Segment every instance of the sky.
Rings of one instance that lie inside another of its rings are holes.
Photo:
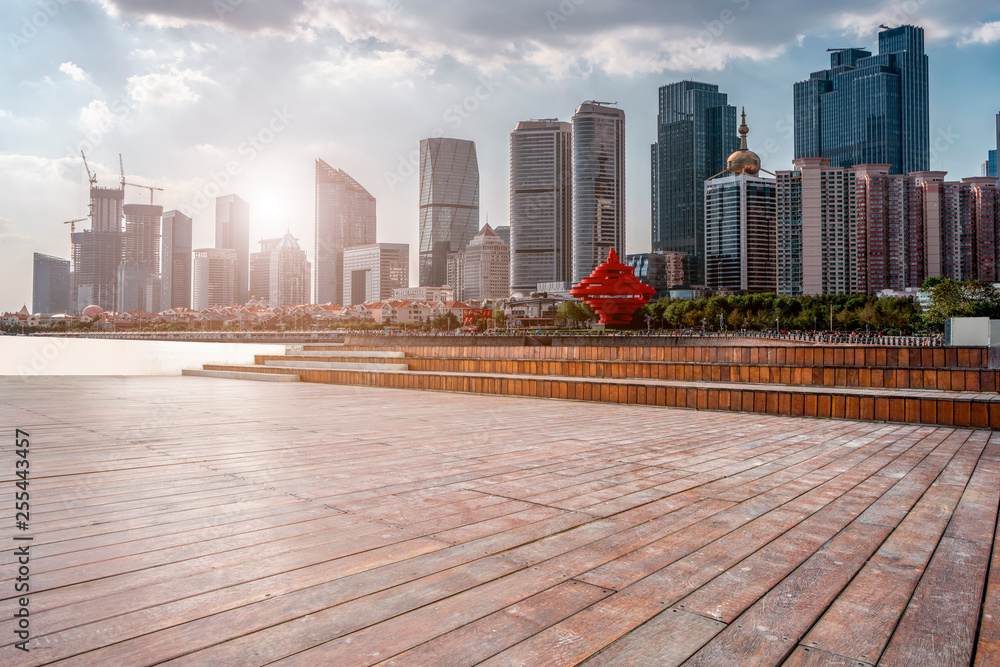
[[[994,0],[841,0],[833,4],[782,0],[492,0],[4,0],[0,12],[0,311],[31,307],[32,252],[70,256],[69,226],[61,222],[87,216],[88,186],[80,149],[102,185],[117,185],[121,153],[127,182],[158,187],[153,202],[194,217],[194,248],[214,245],[214,197],[233,192],[250,202],[252,243],[291,231],[314,259],[314,160],[320,158],[357,179],[377,200],[377,241],[411,244],[411,284],[415,284],[418,207],[417,147],[422,137],[447,136],[476,141],[481,178],[481,223],[508,224],[509,135],[518,121],[533,118],[569,119],[584,100],[615,102],[626,114],[626,254],[650,248],[650,144],[655,141],[657,87],[684,79],[716,83],[732,104],[746,107],[750,144],[770,171],[792,167],[792,85],[830,64],[826,48],[863,47],[876,51],[878,24],[923,26],[930,66],[931,169],[948,170],[950,179],[976,175],[994,141],[995,116],[1000,107],[1000,8]],[[127,186],[126,202],[149,203],[150,190]]]

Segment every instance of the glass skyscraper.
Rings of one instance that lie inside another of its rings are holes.
[[[419,286],[440,286],[447,283],[448,256],[464,249],[479,231],[479,174],[475,142],[451,138],[429,138],[420,141],[419,254]]]
[[[232,194],[216,197],[216,249],[233,249],[236,254],[236,285],[233,303],[216,305],[244,305],[249,299],[249,254],[250,250],[249,231],[249,204],[237,195]]]
[[[657,123],[657,142],[651,145],[652,251],[685,252],[686,283],[704,285],[704,181],[725,169],[727,157],[738,148],[735,107],[728,104],[728,95],[719,92],[718,85],[688,81],[684,81],[660,87]]]
[[[317,303],[334,303],[340,305],[348,303],[349,294],[344,294],[343,275],[343,253],[346,248],[374,243],[376,236],[376,199],[356,181],[343,171],[332,167],[318,158],[315,164],[315,204],[316,214],[315,237],[315,287]]]
[[[50,314],[67,313],[70,309],[70,261],[41,253],[35,252],[33,256],[33,299],[32,314]]]
[[[530,293],[536,290],[539,283],[566,282],[572,278],[572,129],[571,123],[549,119],[519,122],[510,137],[510,288],[512,292]]]
[[[161,308],[165,310],[180,307],[190,308],[192,301],[192,219],[177,210],[164,212],[162,220],[161,255]]]
[[[794,158],[828,157],[834,167],[848,167],[858,164],[890,164],[890,173],[905,174],[929,169],[929,116],[928,59],[924,52],[924,33],[922,28],[905,25],[883,30],[878,34],[879,54],[858,48],[840,49],[831,52],[831,69],[812,73],[809,80],[794,85]]]
[[[573,263],[572,280],[574,284],[586,277],[601,263],[606,261],[612,247],[624,257],[625,231],[625,164],[624,111],[590,100],[580,105],[572,119],[573,135]]]

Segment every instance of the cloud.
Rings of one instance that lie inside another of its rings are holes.
[[[74,82],[86,82],[88,78],[87,74],[78,66],[71,62],[66,62],[59,65],[59,70],[69,76]]]
[[[982,23],[975,28],[967,31],[959,41],[959,45],[980,44],[989,44],[1000,41],[1000,21],[993,21],[995,22]]]
[[[100,5],[111,15],[138,19],[142,24],[157,28],[180,28],[190,24],[204,24],[231,28],[246,32],[281,32],[293,29],[295,20],[302,12],[305,6],[305,0],[99,0]]]
[[[113,130],[119,120],[103,100],[94,100],[80,110],[78,122],[81,130],[87,137],[102,137]]]
[[[215,82],[202,72],[189,69],[180,69],[173,66],[166,70],[142,75],[135,75],[128,78],[126,89],[129,98],[134,102],[147,105],[170,106],[181,106],[195,102],[201,97],[190,84],[211,84]]]

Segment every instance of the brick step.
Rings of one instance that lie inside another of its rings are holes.
[[[795,416],[984,428],[1000,428],[1000,396],[995,393],[792,386],[731,383],[712,383],[642,379],[579,378],[554,376],[471,373],[440,373],[421,371],[390,372],[270,367],[266,371],[278,373],[298,373],[303,381],[346,385],[547,398]],[[254,366],[211,366],[241,371],[260,369]]]
[[[408,365],[404,363],[358,362],[303,360],[271,359],[266,359],[263,365],[274,367],[334,370],[348,370],[395,371],[408,370]]]
[[[957,368],[929,369],[895,369],[817,366],[789,366],[695,362],[656,362],[549,360],[419,357],[409,356],[407,360],[411,370],[448,373],[461,372],[564,376],[618,379],[641,378],[669,380],[831,387],[860,387],[880,389],[923,389],[953,391],[1000,391],[1000,371]]]
[[[543,347],[491,345],[448,345],[445,337],[438,344],[416,345],[345,345],[344,349],[353,351],[394,350],[406,352],[408,357],[435,358],[467,358],[503,360],[555,360],[740,364],[811,367],[815,366],[920,370],[946,368],[977,370],[989,370],[989,349],[980,347],[915,347],[847,346],[767,347],[699,346],[646,346],[568,345]]]
[[[322,350],[306,349],[301,351],[291,350],[286,350],[285,356],[306,357],[355,358],[400,359],[407,357],[403,351],[374,350],[368,351],[356,351],[339,349],[335,350]]]
[[[182,369],[182,375],[189,376],[198,376],[244,380],[288,382],[300,381],[300,376],[292,374],[275,374],[256,371],[240,370],[225,370],[220,367],[211,369]]]

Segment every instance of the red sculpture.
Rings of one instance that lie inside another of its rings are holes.
[[[612,247],[605,263],[600,264],[589,277],[583,279],[569,292],[570,296],[584,300],[600,318],[600,323],[606,326],[620,328],[627,327],[631,322],[634,311],[649,301],[656,291],[633,276],[634,268],[619,262],[616,252]]]

